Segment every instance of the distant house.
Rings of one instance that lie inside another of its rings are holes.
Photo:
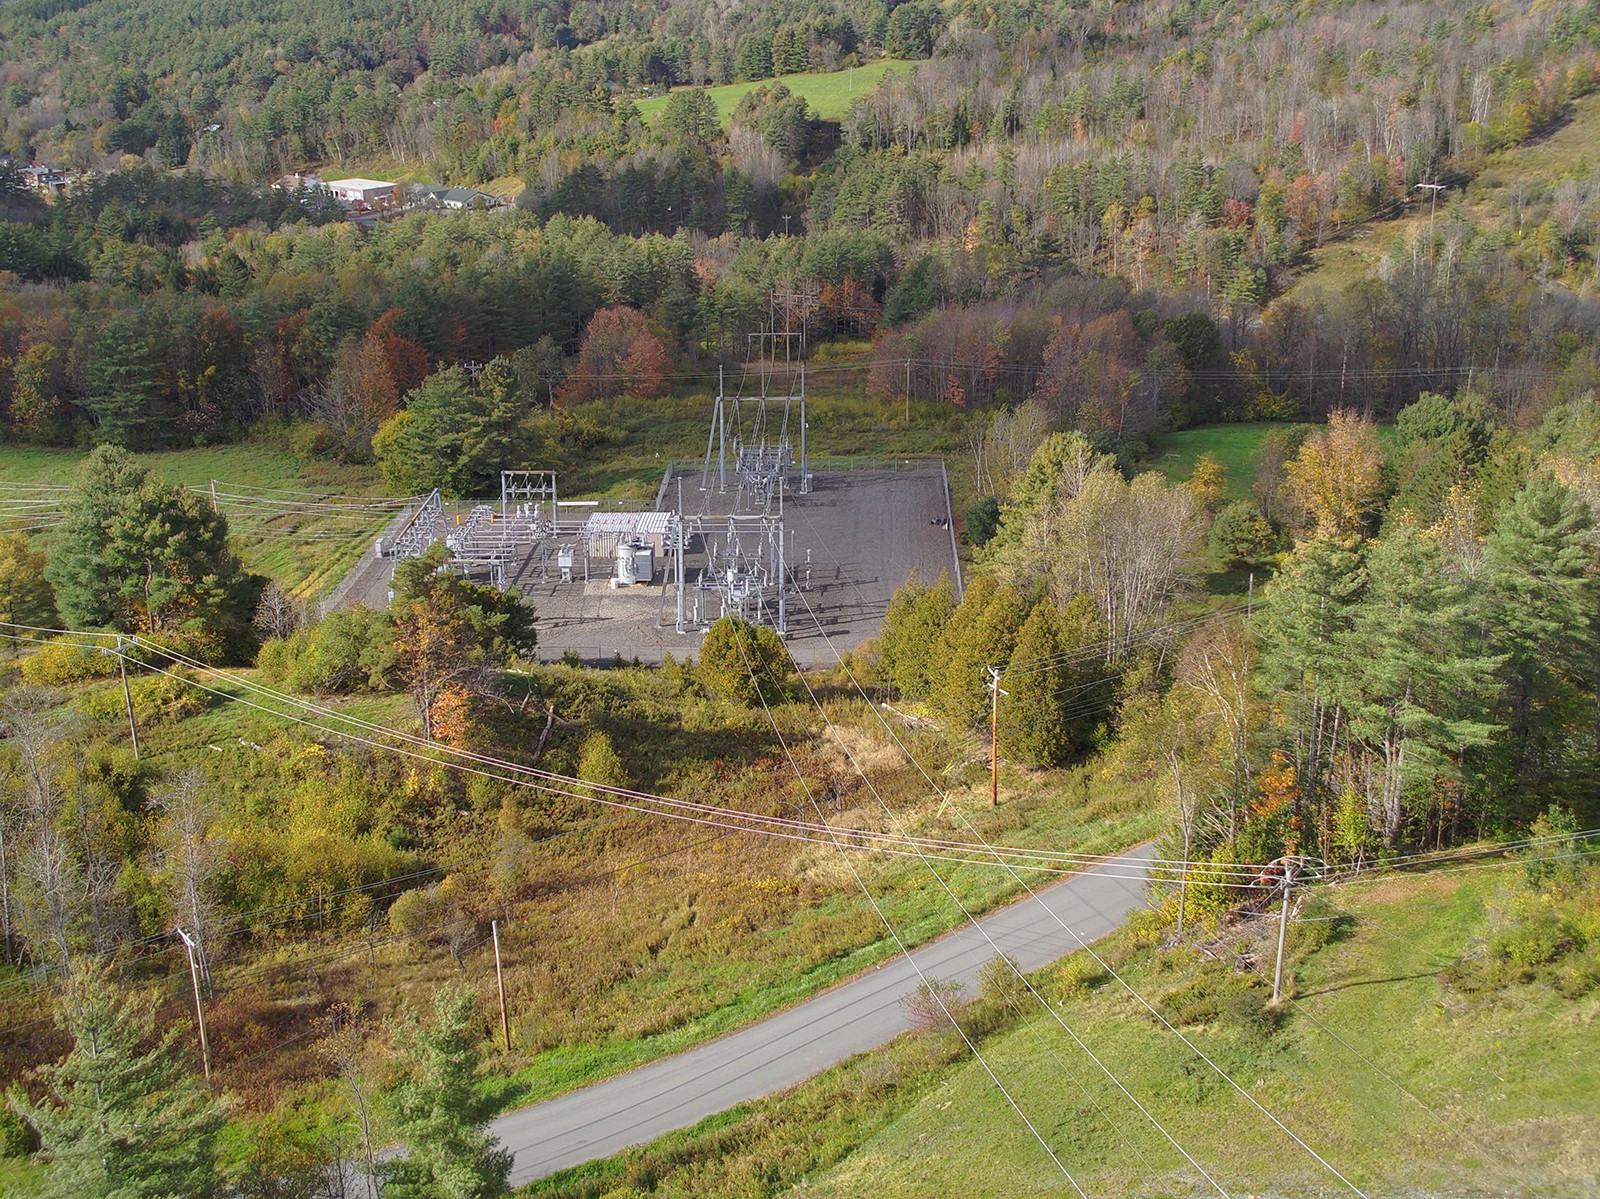
[[[70,173],[39,164],[35,164],[22,169],[22,176],[27,185],[36,191],[48,194],[59,194],[65,191],[76,178]]]
[[[358,203],[369,206],[381,206],[394,198],[395,184],[391,181],[381,181],[362,178],[349,178],[329,181],[322,184],[323,189],[342,203],[353,205]]]
[[[408,195],[408,208],[442,208],[454,210],[485,209],[497,206],[500,202],[497,197],[468,188],[433,185],[412,185]]]
[[[283,176],[273,183],[273,187],[285,191],[315,190],[322,187],[321,178],[313,174],[304,175],[296,173]]]

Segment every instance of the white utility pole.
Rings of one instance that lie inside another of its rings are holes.
[[[201,1050],[204,1076],[208,1084],[211,1079],[209,1063],[209,1051],[195,954],[196,942],[178,925],[174,930],[185,945],[194,993],[199,1041]]]

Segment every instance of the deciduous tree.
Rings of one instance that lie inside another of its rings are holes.
[[[492,694],[498,676],[514,655],[530,652],[536,644],[535,613],[519,596],[463,579],[444,569],[451,553],[441,542],[419,557],[399,563],[394,578],[395,596],[391,606],[397,667],[412,695],[425,736],[434,736],[434,704],[449,688],[462,688],[479,695]]]
[[[1298,504],[1307,512],[1318,535],[1334,539],[1345,539],[1362,531],[1383,495],[1383,456],[1372,420],[1342,409],[1331,413],[1327,427],[1309,436],[1287,468],[1289,484]]]

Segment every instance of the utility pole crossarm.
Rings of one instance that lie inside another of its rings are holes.
[[[991,692],[991,807],[998,807],[998,701],[1001,695],[1010,695],[1000,687],[1001,671],[999,667],[990,666],[985,669],[989,675],[989,688]]]

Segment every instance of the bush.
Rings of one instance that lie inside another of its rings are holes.
[[[313,694],[339,694],[382,687],[394,661],[391,626],[386,614],[362,607],[334,611],[314,626],[263,644],[255,662],[271,683]]]
[[[98,649],[78,644],[58,642],[39,649],[21,662],[21,672],[25,681],[36,686],[57,686],[111,677],[118,673],[118,660],[115,655],[101,653]]]
[[[1265,1009],[1263,981],[1255,976],[1239,972],[1219,963],[1208,962],[1201,965],[1181,983],[1159,998],[1155,1006],[1161,1015],[1175,1025],[1225,1023],[1240,1026],[1260,1025],[1262,1021],[1257,1014]]]
[[[1208,540],[1208,548],[1214,559],[1225,569],[1233,569],[1259,560],[1272,551],[1274,543],[1273,529],[1252,503],[1236,501],[1225,506],[1218,514],[1212,526]]]
[[[964,1002],[965,990],[958,981],[930,978],[920,984],[914,992],[901,1001],[915,1032],[939,1031],[948,1028],[950,1016],[959,1015]]]
[[[1054,978],[1058,990],[1064,998],[1077,998],[1105,982],[1110,976],[1103,966],[1087,952],[1078,952],[1069,956],[1055,971]]]
[[[1489,958],[1501,976],[1511,980],[1528,981],[1537,975],[1539,968],[1551,964],[1582,945],[1573,928],[1553,911],[1539,911],[1515,926],[1501,931],[1492,938],[1489,945]]]
[[[181,678],[170,675],[147,675],[141,678],[130,678],[129,688],[136,719],[142,728],[176,723],[202,712],[206,705],[203,695]],[[118,723],[126,717],[126,701],[119,684],[84,693],[76,701],[76,707],[92,720]]]

